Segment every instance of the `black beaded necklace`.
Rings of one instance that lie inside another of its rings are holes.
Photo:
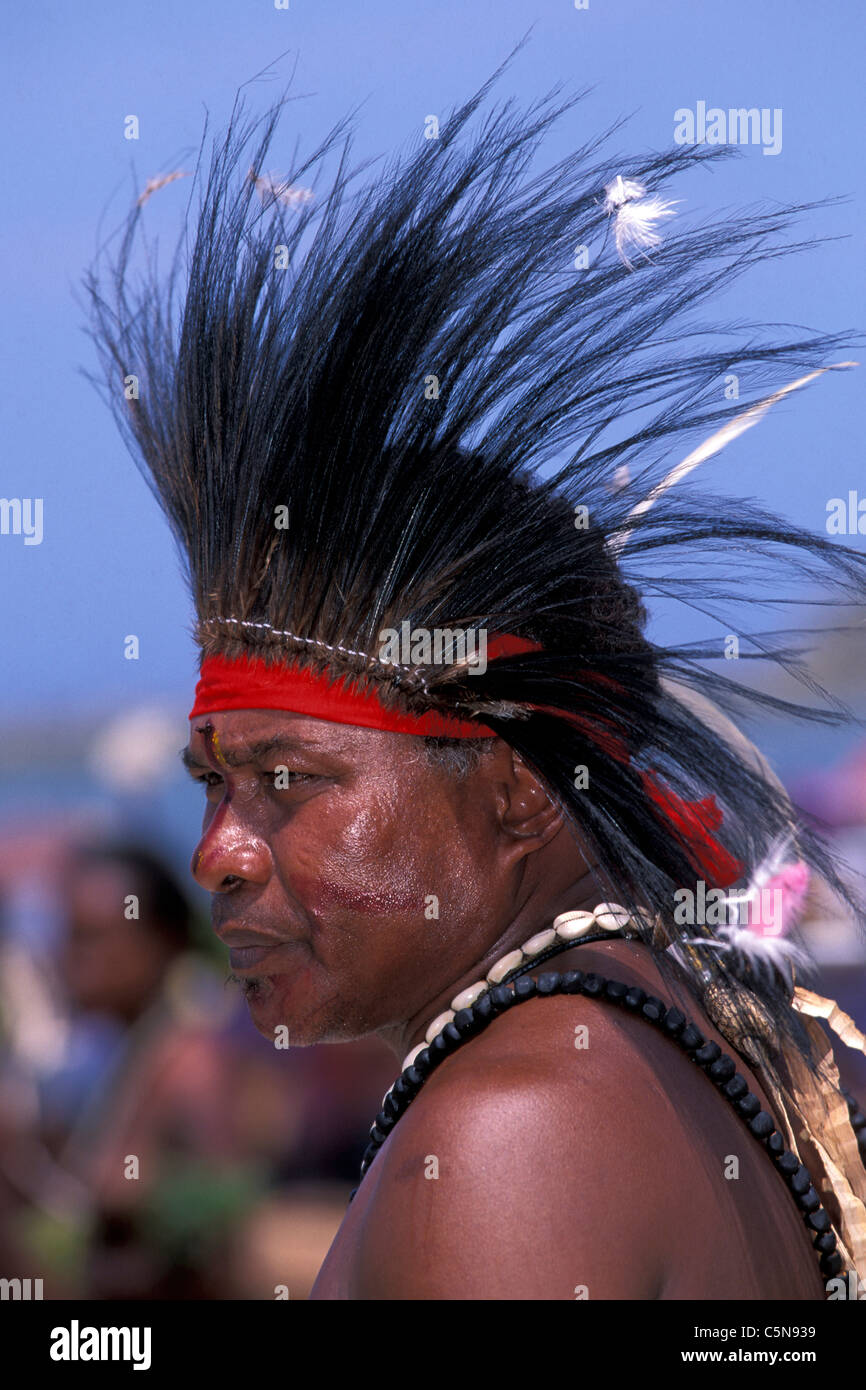
[[[811,1236],[824,1280],[844,1276],[835,1233],[806,1168],[794,1153],[788,1151],[771,1115],[762,1109],[759,1098],[749,1091],[745,1078],[737,1071],[736,1062],[713,1041],[707,1041],[695,1024],[676,1007],[667,1007],[660,999],[622,981],[576,970],[543,973],[536,979],[525,972],[578,943],[571,941],[558,941],[532,959],[514,969],[467,1008],[460,1009],[427,1046],[422,1048],[393,1084],[370,1130],[370,1141],[362,1158],[359,1185],[384,1141],[430,1075],[448,1055],[480,1033],[498,1016],[526,999],[564,994],[578,994],[612,1003],[654,1025],[702,1069],[748,1127],[783,1176]],[[610,929],[581,937],[580,944],[611,939]],[[350,1204],[358,1190],[357,1186],[349,1197]]]

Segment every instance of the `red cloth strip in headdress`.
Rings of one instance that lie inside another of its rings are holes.
[[[270,709],[287,711],[328,721],[407,734],[457,739],[495,737],[496,731],[475,720],[467,720],[433,711],[417,714],[386,708],[374,690],[360,688],[357,683],[342,677],[334,678],[294,665],[271,666],[253,655],[231,660],[218,655],[205,657],[190,718],[219,711],[246,709]],[[487,644],[487,660],[539,650],[538,644],[512,635],[495,635]]]
[[[459,739],[497,736],[496,731],[479,722],[430,711],[418,714],[386,708],[374,691],[344,678],[333,678],[296,665],[271,665],[251,655],[233,659],[211,654],[203,661],[190,719],[221,711],[248,709],[282,710],[332,722],[414,735]],[[698,874],[713,886],[728,887],[741,877],[745,867],[725,850],[710,832],[721,828],[722,815],[712,794],[699,801],[686,801],[662,783],[655,772],[640,771],[641,782],[661,821],[673,830]],[[595,717],[567,715],[561,710],[539,706],[540,710],[578,726],[592,742],[617,761],[630,763],[626,742],[615,732],[615,722],[600,715]],[[539,644],[508,634],[491,637],[487,649],[488,660],[542,650]],[[616,682],[598,674],[592,678],[616,688]]]
[[[685,800],[664,783],[655,771],[639,770],[639,776],[646,795],[656,809],[660,819],[673,826],[677,836],[696,872],[708,883],[720,887],[729,887],[743,875],[746,866],[727,852],[710,832],[721,828],[723,817],[713,794],[696,801]],[[615,731],[615,721],[600,715],[591,716],[564,715],[562,711],[550,709],[549,713],[565,717],[584,732],[587,738],[616,760],[627,765],[631,762],[626,743]],[[589,678],[617,689],[617,683],[608,677],[595,673]]]

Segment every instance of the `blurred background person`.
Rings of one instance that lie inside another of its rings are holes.
[[[31,914],[28,952],[21,947],[22,922],[11,930],[7,910],[3,949],[4,1050],[0,1110],[0,1153],[9,1278],[39,1263],[47,1297],[82,1296],[100,1299],[256,1297],[305,1296],[342,1216],[360,1156],[371,1104],[391,1080],[391,1063],[377,1042],[336,1049],[282,1050],[267,1044],[250,1026],[234,988],[227,990],[215,965],[216,946],[201,950],[190,904],[170,871],[152,852],[135,843],[95,842],[52,849],[56,920],[37,951]],[[41,1022],[42,1056],[27,1042],[34,999]],[[4,899],[22,911],[27,899],[20,887]]]

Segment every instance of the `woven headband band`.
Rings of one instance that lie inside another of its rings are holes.
[[[458,739],[496,737],[496,731],[480,722],[434,711],[415,714],[386,707],[373,689],[365,689],[345,677],[334,678],[291,662],[272,665],[253,655],[232,659],[213,654],[203,660],[190,718],[221,711],[245,709],[274,709],[300,714],[331,722],[422,736]],[[492,636],[487,645],[488,660],[541,650],[537,643],[508,634]]]

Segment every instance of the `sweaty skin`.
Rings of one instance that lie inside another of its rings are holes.
[[[647,1023],[580,996],[521,1003],[441,1064],[399,1122],[367,1173],[326,1258],[312,1298],[697,1299],[822,1299],[817,1258],[786,1186],[746,1127],[696,1067]],[[454,995],[567,908],[594,906],[601,897],[588,854],[522,761],[496,738],[477,772],[461,781],[430,765],[417,738],[268,711],[232,711],[192,721],[185,761],[208,788],[203,833],[191,865],[198,883],[213,895],[214,931],[228,947],[257,1029],[272,1040],[283,1026],[293,1046],[379,1034],[395,1052],[395,1069]],[[674,997],[642,944],[616,940],[572,948],[541,969],[592,969],[635,983],[680,1006],[710,1038],[731,1051],[690,995]],[[742,1060],[738,1068],[766,1107],[773,1108]]]

